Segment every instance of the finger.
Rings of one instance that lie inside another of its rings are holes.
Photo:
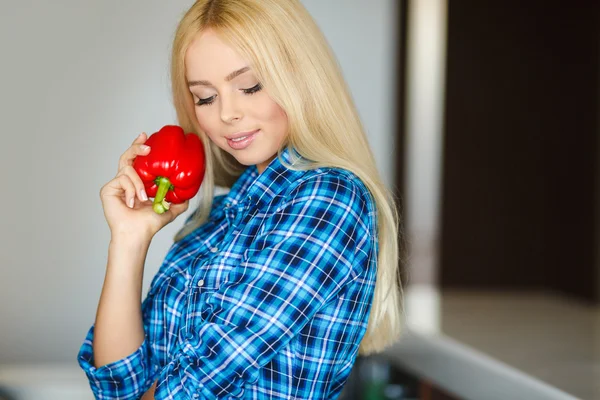
[[[164,224],[168,224],[172,222],[182,213],[187,210],[190,201],[188,201],[179,204],[171,203],[169,209],[164,213],[159,216],[162,218],[165,220]]]
[[[145,132],[142,132],[141,134],[137,136],[130,147],[120,156],[118,170],[122,168],[127,165],[130,165],[130,161],[131,155],[130,151],[132,147],[138,146],[144,143],[147,139]]]
[[[172,204],[172,207],[170,208],[173,208],[175,213],[179,214],[184,212],[188,209],[189,205],[189,200],[186,200],[185,202],[178,204]]]
[[[124,196],[125,191],[120,180],[120,176],[117,176],[103,186],[100,192],[101,198],[107,196]]]
[[[136,193],[135,187],[131,179],[127,175],[123,174],[116,179],[117,183],[121,187],[124,192],[125,196],[125,203],[129,208],[133,208],[135,203],[135,191]]]
[[[141,134],[136,137],[136,138],[132,143],[132,145],[140,143],[144,143],[146,139],[146,134],[147,133],[143,132]]]
[[[145,191],[145,187],[143,182],[136,170],[131,166],[125,166],[119,173],[119,175],[123,174],[128,176],[134,184],[136,196],[139,198],[140,202],[144,202],[148,200],[147,195]]]
[[[188,200],[183,203],[177,204],[172,204],[169,210],[171,212],[173,221],[177,216],[178,216],[184,212],[189,208],[189,200]]]
[[[144,156],[149,154],[151,150],[149,146],[142,144],[134,144],[120,157],[119,164],[119,170],[129,165],[133,165],[133,161],[139,154]]]
[[[135,194],[135,189],[130,179],[125,175],[120,175],[113,179],[103,186],[100,192],[100,197],[103,198],[108,196],[112,197],[116,197],[123,198],[127,204],[127,196],[132,197],[131,194]]]

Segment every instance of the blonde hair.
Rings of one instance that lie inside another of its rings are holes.
[[[360,344],[359,352],[363,355],[379,352],[397,340],[401,332],[402,288],[399,273],[403,243],[396,201],[382,181],[360,119],[337,61],[326,40],[310,15],[298,0],[197,0],[185,14],[177,27],[172,48],[171,75],[173,98],[179,125],[187,132],[196,132],[206,147],[206,172],[200,194],[201,201],[191,220],[175,235],[175,241],[180,240],[205,222],[211,209],[215,186],[230,187],[247,167],[239,163],[233,156],[214,145],[200,128],[195,115],[193,99],[186,82],[185,55],[192,40],[201,32],[209,28],[213,30],[251,64],[254,73],[272,99],[284,110],[288,117],[289,131],[286,146],[310,161],[294,165],[294,169],[303,170],[324,167],[335,167],[351,171],[362,180],[373,196],[377,212],[379,250],[378,254],[376,285],[367,330]]]

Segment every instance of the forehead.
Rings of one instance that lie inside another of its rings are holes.
[[[236,51],[225,42],[212,30],[207,30],[196,35],[186,53],[185,59],[187,80],[213,79],[224,80],[227,74],[248,64]]]

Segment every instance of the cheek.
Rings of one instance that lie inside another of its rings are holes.
[[[271,101],[268,107],[264,108],[269,111],[267,117],[270,122],[275,125],[281,129],[287,128],[288,119],[286,114],[284,110],[275,102]]]
[[[213,129],[211,128],[214,123],[211,123],[211,119],[210,114],[207,110],[203,110],[202,107],[196,107],[195,113],[197,121],[201,128],[203,130],[207,133],[211,132]]]

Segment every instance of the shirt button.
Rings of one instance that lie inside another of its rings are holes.
[[[204,284],[204,279],[203,281],[202,279],[198,281],[197,284],[199,287],[203,286]]]
[[[218,248],[216,247],[212,247],[210,250],[210,252],[214,253],[218,252]]]

